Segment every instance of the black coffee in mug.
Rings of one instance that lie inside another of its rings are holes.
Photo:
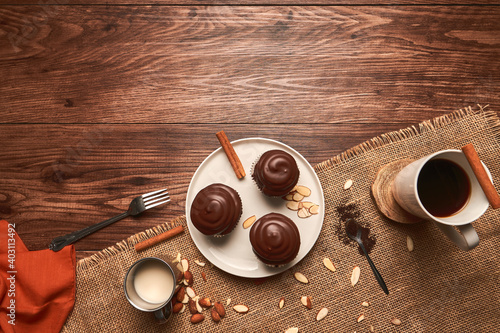
[[[457,164],[449,160],[437,158],[429,160],[422,168],[418,176],[417,183],[417,190],[418,196],[422,204],[429,213],[436,217],[447,217],[453,215],[461,210],[468,202],[471,191],[471,186],[470,181],[465,171]]]

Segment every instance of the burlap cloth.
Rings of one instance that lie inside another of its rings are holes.
[[[134,261],[142,257],[164,254],[176,255],[178,251],[187,259],[206,261],[191,240],[188,231],[139,254],[133,248],[133,244],[177,224],[187,224],[184,217],[134,236],[78,263],[76,304],[62,332],[282,332],[291,327],[298,327],[300,332],[368,332],[372,325],[375,332],[490,332],[500,330],[500,235],[499,212],[489,209],[483,217],[473,223],[480,237],[480,245],[470,252],[462,252],[429,222],[413,225],[398,224],[383,217],[374,205],[369,189],[380,166],[401,158],[418,158],[435,151],[450,148],[460,148],[471,141],[493,176],[498,190],[500,182],[500,169],[499,120],[494,112],[480,109],[466,109],[396,132],[384,134],[349,150],[315,167],[325,193],[326,215],[320,236],[310,253],[295,267],[264,282],[235,277],[209,265],[202,268],[192,263],[191,269],[195,277],[194,287],[199,295],[225,302],[228,297],[232,299],[231,306],[242,302],[250,307],[248,314],[238,314],[228,307],[226,318],[216,325],[211,319],[209,311],[205,311],[206,318],[201,324],[191,325],[189,311],[174,315],[171,321],[163,326],[155,324],[152,314],[139,312],[129,304],[124,296],[122,284],[126,270]],[[345,244],[338,227],[347,207],[353,208],[377,241],[370,255],[386,281],[391,294],[385,295],[377,283],[365,259],[355,247]],[[359,284],[353,287],[350,282],[351,271],[358,264],[361,270]],[[336,272],[327,271],[322,262],[324,257],[330,257],[337,268]],[[320,307],[327,307],[330,313],[321,322],[314,319]],[[309,278],[309,284],[301,284],[292,276],[296,272],[302,272]],[[300,303],[300,296],[311,296],[313,309],[308,310]],[[407,234],[414,240],[414,251],[409,253],[406,243]],[[347,190],[342,189],[347,179],[353,179],[353,186]],[[286,297],[285,306],[280,310],[278,303],[281,297]],[[396,326],[390,322],[392,318],[401,319],[401,326]],[[358,323],[356,318],[363,313],[366,319]],[[206,272],[207,283],[200,276],[202,271]],[[371,302],[367,308],[361,305],[362,301]]]

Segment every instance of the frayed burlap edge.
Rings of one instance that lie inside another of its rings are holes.
[[[464,109],[460,109],[452,113],[429,120],[423,122],[403,129],[391,132],[375,137],[347,150],[321,163],[317,164],[314,168],[317,173],[328,170],[332,166],[346,162],[351,158],[355,157],[386,145],[405,140],[424,133],[444,127],[456,121],[468,116],[481,113],[490,123],[498,140],[500,140],[500,120],[495,111],[484,111],[488,106],[477,105],[479,109],[474,111],[470,106]]]
[[[126,239],[119,242],[88,257],[82,259],[77,262],[76,270],[77,274],[85,270],[97,265],[102,261],[114,256],[122,252],[134,249],[134,245],[138,243],[163,233],[179,225],[185,225],[185,216],[178,216],[170,221],[156,226],[131,236]]]

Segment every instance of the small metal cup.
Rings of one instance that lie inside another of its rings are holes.
[[[171,301],[176,291],[176,275],[173,269],[168,262],[163,259],[155,257],[146,257],[135,262],[129,269],[126,274],[124,281],[124,287],[125,295],[130,304],[139,310],[147,312],[153,312],[157,321],[162,324],[168,321],[172,314],[172,305]],[[168,298],[164,301],[160,303],[152,303],[142,298],[135,289],[134,280],[137,274],[146,264],[151,262],[158,263],[165,266],[165,268],[170,274],[172,281],[172,289]]]

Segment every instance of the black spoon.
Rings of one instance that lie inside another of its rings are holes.
[[[374,274],[379,284],[385,293],[389,294],[388,289],[381,275],[376,268],[374,264],[370,258],[365,248],[361,239],[361,228],[355,220],[350,218],[351,219],[347,219],[345,229],[348,236],[353,240],[357,241],[357,242],[365,255]],[[356,234],[350,233],[356,230]]]

